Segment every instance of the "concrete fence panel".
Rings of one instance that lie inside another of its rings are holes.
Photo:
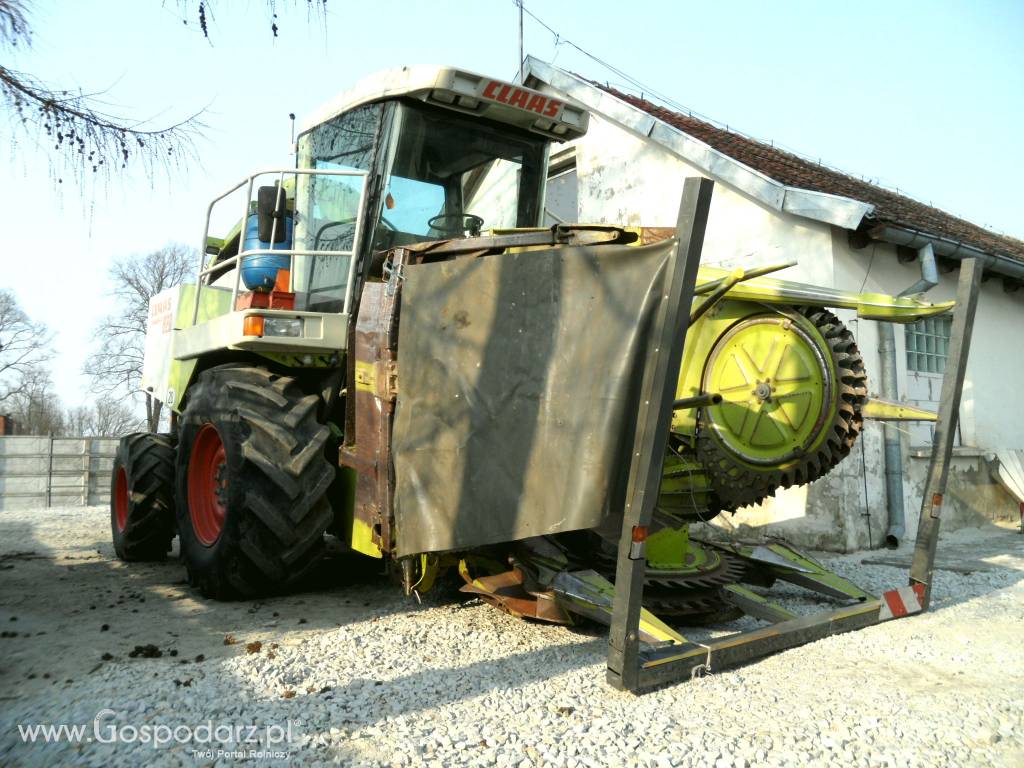
[[[109,503],[111,469],[119,438],[98,437],[1,436],[0,441],[0,509],[80,505],[100,505]]]

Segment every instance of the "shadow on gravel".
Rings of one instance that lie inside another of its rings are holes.
[[[190,694],[190,678],[203,679],[203,664],[245,654],[245,642],[280,638],[281,633],[319,631],[423,608],[403,596],[399,588],[381,573],[379,561],[332,552],[310,576],[301,592],[255,601],[217,603],[203,599],[186,584],[184,568],[174,552],[165,562],[124,564],[116,560],[108,538],[99,538],[99,522],[68,515],[70,530],[88,532],[81,540],[63,539],[50,528],[41,539],[33,520],[0,518],[0,721],[0,763],[45,764],[52,753],[47,747],[22,743],[14,725],[29,716],[43,722],[69,716],[69,701],[93,714],[104,707],[125,711],[163,707],[177,713],[176,702]],[[390,680],[357,679],[315,697],[328,714],[314,717],[303,728],[311,735],[334,726],[355,729],[395,717],[527,685],[604,661],[607,645],[603,628],[582,628],[576,642],[501,655],[460,667],[420,669]],[[939,610],[1010,585],[1024,579],[1024,536],[993,525],[989,531],[951,534],[940,544],[934,608]],[[856,582],[858,571],[868,566],[888,587],[905,583],[910,554],[879,551],[833,559]],[[242,680],[231,681],[223,675],[218,678],[225,700],[255,701],[255,695]],[[282,722],[297,715],[301,697],[290,701],[259,701]],[[91,699],[91,681],[132,668],[125,691],[108,680]],[[356,759],[375,748],[370,739],[358,739],[333,757]],[[683,632],[696,639],[708,631],[740,629],[734,624]],[[136,752],[118,749],[116,757],[131,765]],[[220,701],[211,705],[215,714],[233,710]],[[62,517],[56,514],[46,525],[60,526]],[[153,687],[136,684],[152,675]],[[98,698],[116,691],[116,702]],[[180,715],[193,716],[194,706]]]
[[[59,637],[47,639],[47,644],[59,643],[76,657],[100,662],[103,652],[121,660],[134,643],[154,645],[182,660],[202,653],[208,659],[225,654],[225,637],[232,633],[268,631],[327,629],[415,608],[382,572],[379,560],[332,553],[316,567],[297,591],[256,600],[220,602],[205,599],[187,584],[185,570],[174,550],[165,561],[152,563],[124,563],[116,559],[108,540],[85,541],[56,550],[25,534],[25,530],[8,531],[0,521],[0,539],[5,545],[0,557],[0,606],[6,630],[17,630],[16,635],[3,641],[27,638],[30,628],[49,635],[54,628],[62,631]],[[0,675],[11,675],[13,665],[0,660]]]
[[[1004,570],[1020,570],[1022,565],[1006,561],[1004,556],[1024,560],[1024,537],[1017,529],[988,523],[975,529],[963,529],[947,533],[941,533],[936,555],[935,566],[937,571],[946,571],[963,575]],[[861,562],[870,565],[886,565],[898,568],[909,569],[913,556],[912,543],[895,551],[881,550],[866,553]]]
[[[937,549],[933,577],[932,610],[940,610],[1016,584],[1024,579],[1024,538],[1017,528],[986,523],[976,528],[962,529],[941,534]],[[901,586],[907,582],[913,557],[913,542],[896,551],[880,550],[865,553],[857,559],[859,565],[891,569],[893,586]]]
[[[210,703],[209,716],[229,718],[250,702],[255,711],[270,712],[269,724],[307,717],[299,699],[276,701],[258,697],[244,681],[203,668],[212,662],[246,653],[246,642],[280,638],[283,632],[314,632],[423,608],[405,598],[400,589],[380,572],[380,562],[333,553],[310,575],[304,591],[256,601],[218,603],[204,599],[186,584],[184,568],[173,551],[165,562],[124,564],[116,559],[109,541],[96,539],[96,522],[85,525],[69,515],[69,525],[86,529],[91,535],[80,541],[60,541],[53,528],[38,536],[34,522],[0,520],[0,698],[0,763],[49,765],[69,757],[69,744],[24,743],[17,729],[17,723],[88,722],[107,706],[132,721],[140,712],[167,719],[195,717],[206,708],[180,705],[210,673],[216,675],[218,700]],[[312,695],[328,707],[304,723],[302,731],[311,735],[334,726],[362,727],[387,717],[455,702],[507,687],[518,687],[602,660],[606,646],[603,635],[583,629],[578,643],[511,654],[459,668],[420,670],[392,680],[357,679],[335,690]],[[364,758],[368,744],[352,742],[333,754],[340,760]],[[114,764],[134,765],[138,750],[120,745],[112,755]],[[190,752],[174,750],[188,764],[193,763]],[[86,758],[92,750],[86,746],[77,758]]]
[[[0,518],[0,721],[0,764],[15,751],[21,763],[43,758],[36,745],[22,744],[16,727],[25,712],[33,712],[34,721],[51,722],[65,714],[69,697],[81,702],[92,681],[134,666],[136,675],[150,675],[161,688],[184,685],[206,664],[246,653],[245,643],[290,632],[315,632],[419,608],[381,574],[380,561],[332,553],[311,573],[300,592],[253,601],[217,602],[206,600],[189,587],[175,549],[162,563],[124,563],[116,559],[109,538],[97,539],[100,521],[67,515],[69,534],[61,534],[62,515],[39,509],[40,523],[30,517]],[[148,704],[156,694],[133,686],[109,701],[95,698],[90,714],[109,706],[116,710]],[[251,695],[240,682],[234,697],[244,699]],[[100,514],[106,524],[106,511],[82,510],[82,515]],[[76,542],[71,536],[80,529],[90,535]],[[51,526],[41,535],[37,530],[41,525]]]

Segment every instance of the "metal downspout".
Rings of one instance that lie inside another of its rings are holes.
[[[902,477],[902,458],[898,428],[893,424],[887,422],[883,424],[884,442],[884,466],[888,519],[888,527],[885,537],[885,545],[891,549],[897,548],[905,530],[905,516]],[[883,321],[880,325],[880,394],[882,398],[892,401],[897,399],[896,351],[894,325]]]
[[[902,475],[903,469],[899,429],[895,424],[887,422],[883,425],[884,441],[884,464],[888,517],[889,524],[885,537],[885,546],[896,550],[905,532],[905,516]],[[884,321],[880,327],[880,396],[891,401],[898,401],[897,380],[897,355],[894,325]],[[938,284],[938,274],[934,251],[931,243],[926,243],[917,251],[921,267],[921,279],[901,292],[900,296],[922,293]]]
[[[900,292],[898,296],[907,296],[926,292],[938,284],[938,273],[934,249],[932,243],[927,242],[917,250],[921,272],[921,279],[906,289]]]

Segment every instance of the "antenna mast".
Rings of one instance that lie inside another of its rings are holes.
[[[518,0],[517,4],[519,9],[519,68],[520,84],[525,86],[524,77],[524,63],[523,40],[523,0]]]

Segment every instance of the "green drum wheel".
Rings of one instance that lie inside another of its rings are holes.
[[[722,394],[722,404],[702,410],[697,445],[699,460],[724,510],[759,502],[779,488],[808,483],[825,474],[848,454],[862,427],[860,408],[866,396],[866,379],[863,362],[851,333],[830,313],[822,309],[810,308],[783,314],[769,313],[745,318],[726,331],[715,344],[707,360],[703,380],[703,390]]]

